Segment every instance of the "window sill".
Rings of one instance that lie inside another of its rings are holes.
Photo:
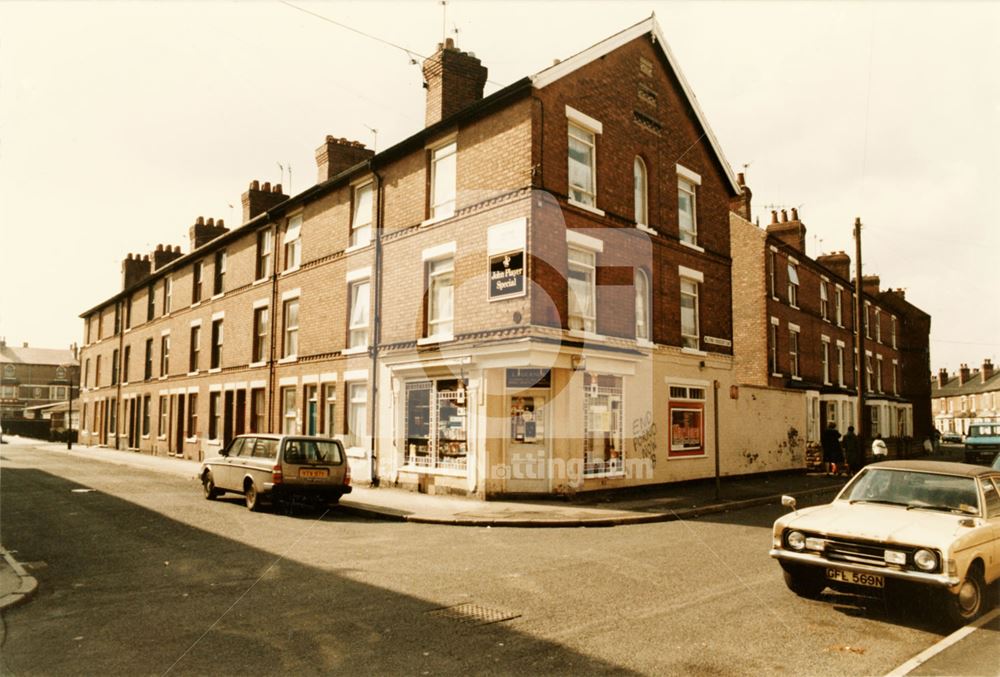
[[[217,446],[221,447],[223,445],[222,444],[221,440],[215,439],[211,439],[207,440],[207,445],[210,446]]]
[[[697,349],[685,347],[681,347],[681,353],[685,354],[704,357],[708,355],[708,352]]]
[[[680,240],[680,244],[691,249],[696,251],[700,253],[704,253],[706,249],[696,244],[687,242],[683,240]]]
[[[582,477],[585,480],[589,479],[610,478],[624,478],[625,474],[624,470],[617,470],[609,472],[602,472],[584,473]]]
[[[644,224],[638,223],[636,225],[636,229],[647,233],[655,236],[659,235],[656,230]]]
[[[357,346],[359,347],[348,348],[341,351],[341,355],[354,355],[366,353],[368,352],[369,348],[368,346]]]
[[[373,243],[370,239],[369,241],[364,243],[360,243],[348,246],[344,251],[345,254],[347,254],[367,248]]]
[[[782,373],[778,372],[772,372],[770,377],[779,378],[783,378],[784,376]]]
[[[421,227],[433,225],[440,222],[444,221],[454,216],[454,212],[444,215],[434,216],[424,220],[420,224]]]
[[[214,301],[220,299],[224,296],[224,292],[220,292],[210,297],[210,301]]]
[[[646,339],[641,339],[636,339],[637,346],[643,348],[651,349],[655,348],[655,343]]]
[[[800,382],[803,380],[802,377],[793,375],[792,377],[791,375],[791,380]]]
[[[280,273],[280,276],[284,276],[289,275],[296,272],[300,270],[301,264],[286,269]]]
[[[145,440],[149,440],[150,439],[150,435],[148,434],[143,434],[145,435],[141,435],[141,439]],[[97,434],[95,433],[90,433],[93,434]]]
[[[570,198],[567,198],[567,203],[570,205],[580,209],[603,217],[605,214],[604,210],[576,201]]]
[[[168,375],[162,375],[158,377],[159,382],[160,381],[163,381],[167,379],[168,377]]]
[[[196,376],[199,374],[199,370],[195,370],[187,373],[187,376]]]
[[[258,368],[266,366],[266,361],[261,361],[257,362],[253,362],[249,364],[248,365],[249,368]]]
[[[599,333],[583,330],[575,329],[571,329],[567,331],[570,337],[587,339],[588,340],[604,340],[607,338]]]
[[[298,358],[297,355],[291,355],[281,358],[276,362],[279,364],[287,364],[297,362]]]
[[[417,340],[417,345],[420,346],[430,345],[448,342],[454,340],[454,336],[450,334],[448,335],[438,335],[421,338]]]
[[[200,306],[202,302],[199,300],[200,301],[193,302],[190,306],[191,309],[196,308]]]
[[[166,435],[158,435],[156,439],[159,441],[166,441],[167,437]]]
[[[197,443],[199,438],[196,435],[195,437],[191,437],[185,438],[185,442],[188,443]]]
[[[256,280],[252,282],[251,287],[260,285],[265,283],[268,282],[268,277],[264,277]]]
[[[222,371],[221,367],[218,367],[214,368],[210,368],[208,371],[209,374],[214,374],[219,373]]]
[[[800,310],[799,305],[798,307],[795,303],[789,302],[788,304],[790,308],[797,310]]]

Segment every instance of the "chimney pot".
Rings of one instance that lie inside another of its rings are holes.
[[[210,226],[214,226],[214,219],[213,217],[209,217],[207,220],[206,225]]]
[[[282,189],[282,185],[280,184],[275,184],[272,189],[273,194],[274,193],[280,194],[283,192]]]
[[[249,186],[249,190],[253,190],[255,191],[260,189],[259,181],[258,180],[254,180],[252,181],[251,181]]]
[[[271,190],[271,186],[270,182],[264,182],[262,189],[265,192],[270,192]]]
[[[797,208],[792,208],[791,211],[791,218],[794,222],[799,220],[798,215]]]
[[[781,222],[784,223],[788,221],[787,212],[785,209],[781,209]]]
[[[741,186],[745,185],[745,182],[744,173],[741,172],[737,174],[737,183],[740,187]]]
[[[778,223],[778,215],[776,210],[772,210],[771,213],[771,224]]]
[[[196,224],[199,225],[204,225],[204,220],[203,216],[198,216],[196,219]]]
[[[224,221],[221,217],[219,220],[218,218],[217,225],[219,227],[223,227],[224,225]]]
[[[164,251],[163,250],[163,246],[162,244],[158,244],[155,251],[160,252]],[[201,220],[199,216],[199,221]]]

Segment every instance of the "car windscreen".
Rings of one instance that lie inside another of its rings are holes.
[[[332,465],[339,465],[344,461],[340,448],[335,442],[320,440],[289,440],[285,442],[284,459],[286,463],[303,464]]]
[[[839,498],[850,502],[879,503],[903,506],[909,509],[922,509],[971,514],[979,514],[979,501],[976,480],[972,477],[883,468],[868,468],[853,481]]]

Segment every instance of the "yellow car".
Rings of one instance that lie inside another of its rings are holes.
[[[837,590],[879,592],[887,595],[925,593],[942,606],[949,620],[959,625],[973,620],[989,607],[995,596],[988,591],[1000,578],[1000,470],[966,464],[930,461],[889,461],[868,465],[845,486],[832,503],[797,510],[794,497],[783,497],[782,503],[794,510],[774,522],[770,555],[780,562],[788,588],[802,597],[816,598],[827,586]]]

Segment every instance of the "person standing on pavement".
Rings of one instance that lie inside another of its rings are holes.
[[[845,455],[849,473],[853,475],[860,471],[863,464],[863,458],[860,441],[855,432],[853,426],[849,426],[847,432],[842,439],[842,445]]]
[[[821,433],[821,443],[827,475],[833,475],[838,473],[838,465],[843,465],[843,456],[840,444],[840,434],[837,430],[834,422],[830,422],[825,430]]]
[[[877,462],[886,459],[888,455],[887,445],[882,438],[881,434],[876,434],[876,435],[872,443],[872,451],[873,461]]]

